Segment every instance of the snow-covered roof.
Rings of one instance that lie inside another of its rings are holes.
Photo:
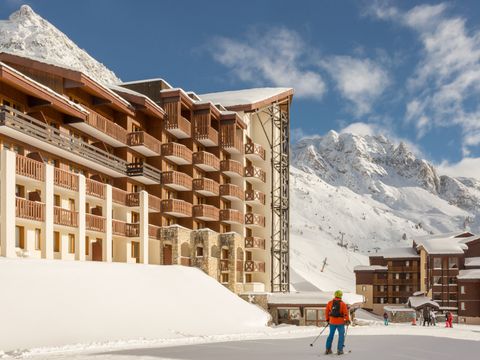
[[[457,279],[462,280],[476,279],[480,279],[480,269],[468,269],[466,270],[460,270]]]
[[[469,258],[465,258],[465,266],[468,267],[480,267],[480,257],[473,257]]]
[[[408,298],[407,305],[415,309],[417,309],[427,305],[435,308],[439,308],[439,304],[436,302],[425,296],[412,296]]]
[[[135,84],[153,82],[158,82],[160,81],[170,88],[173,88],[173,86],[168,83],[165,79],[161,78],[151,78],[149,79],[144,79],[131,81],[125,82],[117,83],[117,85],[124,85]]]
[[[409,308],[401,306],[385,306],[384,309],[386,311],[393,312],[391,313],[398,312],[410,312],[415,311],[411,308]]]
[[[354,267],[354,271],[377,271],[375,270],[382,271],[387,271],[388,269],[388,267],[386,266],[374,265],[359,265]]]
[[[268,304],[282,305],[282,304],[286,305],[290,304],[295,305],[301,305],[305,304],[316,305],[326,305],[329,301],[333,299],[333,292],[314,291],[310,292],[301,292],[279,293],[272,293],[268,295]],[[363,303],[364,299],[362,295],[351,293],[344,293],[342,300],[348,305],[358,304]]]
[[[424,240],[422,244],[418,245],[418,247],[422,247],[430,254],[463,254],[466,249],[467,251],[468,246],[454,238],[442,238],[438,239]]]
[[[257,88],[238,90],[209,93],[197,95],[203,100],[210,101],[216,104],[221,104],[226,107],[232,107],[246,105],[252,105],[281,96],[288,96],[293,94],[293,88],[288,88],[278,87],[272,88],[269,87],[265,88]]]
[[[115,85],[107,85],[110,89],[121,93],[128,94],[138,97],[144,98],[151,106],[157,108],[160,112],[165,113],[164,109],[147,96],[143,94],[138,92],[121,86]]]
[[[395,248],[390,248],[383,250],[379,252],[372,256],[377,256],[387,258],[417,258],[420,256],[419,255],[415,249],[411,247],[399,247]]]

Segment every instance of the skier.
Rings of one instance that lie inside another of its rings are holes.
[[[431,322],[433,326],[436,326],[436,315],[434,311],[432,310],[431,309],[430,316]]]
[[[384,325],[387,326],[388,326],[389,322],[388,313],[386,312],[385,311],[383,315],[384,321]]]
[[[334,292],[334,299],[330,301],[327,305],[325,313],[326,315],[326,320],[329,324],[329,335],[326,342],[326,349],[325,354],[333,354],[331,349],[334,336],[337,330],[339,335],[338,344],[338,349],[337,354],[342,355],[343,353],[345,333],[345,325],[350,325],[349,311],[346,304],[342,300],[343,293],[340,289]]]

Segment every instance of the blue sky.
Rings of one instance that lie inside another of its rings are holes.
[[[22,4],[27,3],[38,13],[56,26],[125,81],[143,78],[163,77],[173,85],[200,93],[259,86],[292,86],[296,91],[292,112],[291,129],[296,139],[304,135],[323,134],[330,130],[377,134],[382,133],[397,141],[403,140],[424,157],[438,165],[446,173],[480,177],[480,8],[480,2],[472,0],[445,2],[423,1],[266,1],[225,1],[69,0],[4,0],[0,5],[0,17],[5,18]]]

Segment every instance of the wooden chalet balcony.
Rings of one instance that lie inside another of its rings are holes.
[[[95,197],[102,199],[105,199],[105,184],[91,179],[86,178],[86,194]]]
[[[162,144],[161,151],[163,157],[179,165],[186,165],[192,163],[192,151],[187,147],[185,145],[173,142],[169,142],[171,143]]]
[[[245,144],[245,157],[246,157],[251,160],[265,160],[265,150],[262,145],[251,142]]]
[[[29,220],[40,221],[44,221],[45,217],[45,205],[44,203],[32,201],[17,197],[16,200],[16,217]]]
[[[155,225],[149,224],[148,229],[149,238],[152,239],[157,240],[161,240],[161,227]]]
[[[221,210],[220,211],[220,221],[225,223],[234,224],[243,224],[244,222],[244,217],[243,213],[237,210],[233,209],[223,209]]]
[[[191,266],[191,259],[189,257],[181,256],[180,255],[179,260],[180,265],[185,266]]]
[[[161,208],[161,199],[153,195],[149,194],[148,195],[148,207],[150,211],[155,212],[160,212]]]
[[[207,172],[218,171],[220,170],[220,160],[215,155],[205,151],[198,151],[200,152],[195,152],[193,155],[193,164],[205,171]]]
[[[144,184],[151,185],[159,184],[161,177],[161,171],[154,167],[146,163],[139,162],[137,163],[131,163],[127,164],[127,175]]]
[[[118,188],[114,187],[112,187],[112,202],[116,204],[127,206],[129,206],[127,204],[128,192]]]
[[[130,193],[121,189],[112,186],[112,199],[113,203],[129,207],[138,207],[140,204],[140,193]],[[160,199],[154,195],[148,194],[148,207],[150,211],[155,212],[160,212]]]
[[[167,171],[162,173],[162,185],[169,188],[174,189],[178,191],[192,191],[192,178],[188,175],[180,172],[174,171]]]
[[[227,259],[221,259],[219,262],[220,271],[225,272],[229,271],[229,260]]]
[[[244,194],[243,190],[239,186],[232,184],[224,184],[220,185],[220,196],[230,201],[243,201],[244,199]]]
[[[201,205],[197,205],[193,206],[193,217],[204,221],[218,221],[219,219],[219,209],[214,206],[210,205],[202,204]]]
[[[167,116],[164,122],[165,129],[177,138],[179,139],[190,138],[191,136],[191,124],[189,120],[180,115],[174,114],[173,116],[171,115]]]
[[[87,213],[86,216],[86,229],[92,231],[101,232],[105,232],[105,224],[106,220],[105,217],[100,216]]]
[[[219,194],[219,185],[216,181],[206,178],[196,178],[198,179],[193,179],[193,190],[205,196],[218,196]]]
[[[135,131],[137,132],[132,132],[128,134],[127,139],[127,145],[131,147],[140,153],[146,156],[157,156],[161,154],[161,142],[157,139],[144,131]]]
[[[112,222],[112,233],[113,235],[129,237],[139,237],[140,235],[140,224],[138,223],[127,223],[119,220],[113,219]]]
[[[57,168],[54,168],[54,184],[60,187],[70,190],[74,191],[78,191],[78,175],[74,173]]]
[[[54,224],[71,227],[78,227],[78,212],[65,209],[55,206],[54,209]]]
[[[264,273],[265,271],[265,262],[260,261],[246,260],[245,263],[245,272],[260,272]]]
[[[237,129],[235,124],[220,125],[220,141],[222,149],[232,154],[242,154],[244,150],[243,139],[243,135],[241,130]]]
[[[248,249],[258,249],[265,250],[265,239],[263,238],[251,236],[247,236],[246,238],[245,236],[245,248]]]
[[[161,201],[161,209],[163,214],[165,214],[177,217],[192,217],[192,204],[182,200],[176,199],[167,199]]]
[[[233,177],[243,177],[244,172],[242,164],[240,162],[233,160],[222,160],[220,163],[220,170],[228,176]]]
[[[256,190],[246,190],[245,193],[245,201],[251,203],[263,205],[265,204],[265,195],[263,192]]]
[[[94,128],[94,131],[89,131],[89,127],[82,126],[77,123],[71,123],[72,126],[76,127],[85,132],[113,146],[125,146],[127,143],[127,130],[122,127],[111,120],[100,114],[88,108],[89,114],[86,122],[90,127]]]
[[[40,149],[57,155],[74,162],[81,163],[92,169],[106,174],[113,177],[124,177],[126,173],[126,162],[119,158],[93,145],[67,134],[32,117],[7,106],[0,106],[0,133]],[[44,179],[44,175],[39,173],[38,164],[28,162],[28,165],[19,160],[19,170],[23,172],[26,176],[33,176]],[[35,167],[31,170],[29,166]]]
[[[207,124],[206,126],[200,126],[194,129],[194,138],[198,141],[203,145],[207,147],[219,146],[218,145],[218,140],[219,136],[217,131]]]
[[[245,216],[245,225],[259,227],[265,227],[265,218],[264,216],[260,214],[250,213],[246,213]]]
[[[45,167],[44,163],[29,158],[21,155],[16,154],[16,174],[40,181],[44,181],[45,177]]]
[[[261,183],[265,183],[266,179],[266,175],[265,171],[258,167],[252,166],[246,166],[245,169],[244,175],[249,181],[254,182]]]

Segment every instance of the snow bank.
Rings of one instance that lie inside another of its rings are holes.
[[[199,336],[232,333],[246,333],[264,330],[269,317],[267,313],[255,306],[247,303],[196,268],[177,266],[153,266],[134,264],[52,261],[28,259],[17,260],[0,258],[0,282],[1,286],[0,307],[2,313],[0,331],[0,349],[7,351],[20,348],[49,347],[78,343],[86,343],[145,338],[172,338],[180,335]]]

